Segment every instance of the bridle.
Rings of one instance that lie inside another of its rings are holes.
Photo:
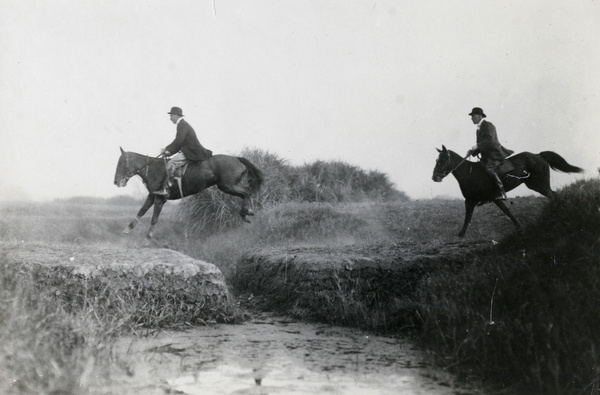
[[[451,170],[444,170],[444,172],[440,174],[437,176],[441,176],[441,180],[447,176],[452,173],[453,173],[467,160],[470,155],[467,155],[460,161],[458,165],[454,166]],[[448,159],[448,160],[447,164],[448,164],[452,165],[452,158],[450,154],[450,151],[446,151]],[[446,165],[443,167],[447,167],[447,165]]]
[[[145,173],[146,179],[148,176],[148,167],[151,163],[151,159],[148,155],[145,156],[146,160],[146,164],[139,167],[131,171],[128,171],[125,175],[125,179],[129,179],[136,175],[140,175],[141,178],[141,174],[138,173],[143,169],[146,169]],[[127,152],[128,153],[124,153],[125,157],[125,165],[128,170],[129,168],[129,153]],[[163,152],[161,154],[152,159],[157,159],[162,156],[163,156]]]

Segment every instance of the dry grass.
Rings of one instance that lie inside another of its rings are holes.
[[[77,393],[92,384],[98,384],[107,379],[112,350],[111,323],[100,319],[94,314],[95,300],[86,300],[88,308],[76,314],[68,313],[61,304],[57,303],[53,294],[39,289],[38,285],[27,275],[17,272],[15,268],[6,264],[6,259],[0,262],[0,358],[0,390],[6,393],[41,394],[52,393]]]

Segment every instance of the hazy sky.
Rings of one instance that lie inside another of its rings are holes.
[[[236,154],[245,147],[262,148],[299,165],[317,160],[337,160],[386,173],[399,189],[416,199],[442,195],[461,196],[453,177],[436,184],[430,180],[438,149],[443,144],[463,155],[475,143],[475,128],[467,115],[474,106],[483,107],[504,145],[518,152],[553,150],[587,171],[584,176],[552,174],[554,188],[583,177],[597,177],[600,164],[600,0],[481,1],[408,0],[404,1],[300,0],[164,0],[115,1],[105,0],[0,0],[0,147],[0,199],[49,199],[72,196],[112,196],[125,193],[141,198],[146,192],[140,181],[132,182],[123,190],[112,185],[120,148],[154,156],[175,137],[175,128],[166,113],[173,106],[181,106],[203,145],[217,153]],[[511,196],[528,194],[523,185]]]

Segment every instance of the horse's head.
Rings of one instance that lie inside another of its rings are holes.
[[[118,161],[117,167],[114,180],[114,184],[119,187],[124,187],[127,183],[130,178],[134,175],[130,166],[129,153],[120,148],[121,152],[121,155]]]
[[[446,176],[452,172],[452,165],[453,167],[450,151],[447,150],[445,146],[442,146],[442,150],[437,149],[439,155],[436,161],[436,164],[434,168],[432,178],[434,182],[441,182]]]

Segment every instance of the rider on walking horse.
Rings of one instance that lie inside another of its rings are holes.
[[[473,123],[477,125],[476,144],[467,152],[467,156],[471,155],[474,156],[481,154],[481,160],[486,172],[492,181],[497,187],[499,191],[494,200],[506,200],[506,194],[501,180],[496,171],[499,166],[503,164],[504,160],[515,152],[502,146],[498,140],[496,130],[493,124],[485,120],[486,116],[481,108],[475,106],[469,114]]]
[[[172,107],[168,113],[172,122],[176,125],[176,136],[174,141],[165,148],[161,150],[165,157],[171,157],[166,165],[167,175],[163,183],[162,189],[154,192],[154,194],[165,196],[169,196],[170,189],[173,182],[173,176],[176,169],[192,161],[201,161],[209,159],[212,155],[212,151],[204,148],[200,143],[193,128],[183,118],[182,108],[177,107]]]

